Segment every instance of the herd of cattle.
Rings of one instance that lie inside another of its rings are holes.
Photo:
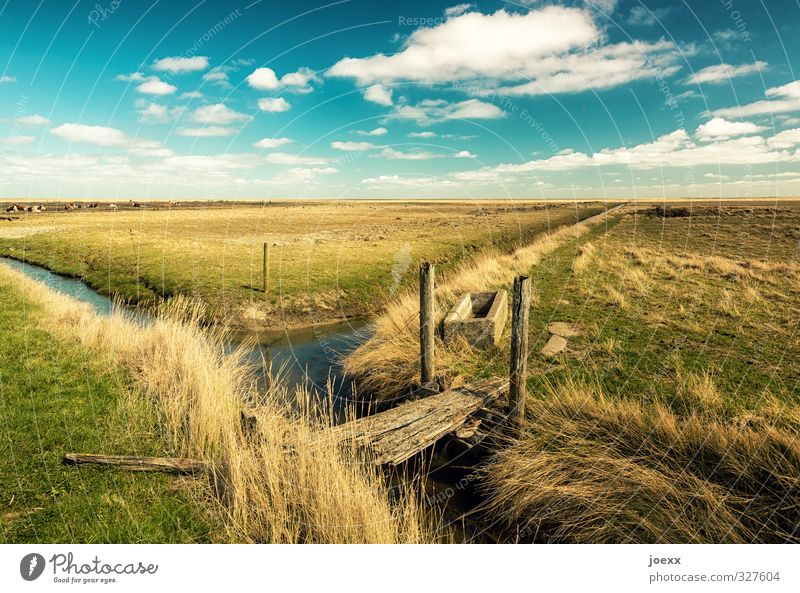
[[[47,207],[43,205],[31,205],[25,206],[17,204],[12,204],[4,210],[8,213],[19,213],[23,212],[34,213],[40,213],[46,211]],[[70,203],[63,206],[59,206],[53,209],[67,210],[68,211],[80,209],[96,209],[100,207],[100,203],[96,202],[86,204],[80,203]],[[111,210],[117,210],[118,206],[112,203],[107,205],[106,207]],[[137,202],[131,202],[131,206],[136,207],[141,207]]]

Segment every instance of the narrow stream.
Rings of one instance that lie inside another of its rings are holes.
[[[318,397],[327,397],[327,385],[331,383],[334,399],[334,410],[340,415],[352,395],[352,384],[344,374],[341,364],[343,357],[367,340],[371,334],[370,328],[364,320],[348,320],[340,323],[296,330],[278,331],[260,334],[242,331],[233,333],[228,347],[232,350],[244,343],[256,344],[247,351],[247,359],[259,369],[260,386],[265,386],[266,371],[279,372],[293,394],[295,386],[304,386],[316,393]],[[80,280],[59,275],[45,268],[9,258],[0,258],[8,266],[60,293],[68,295],[91,306],[99,316],[107,316],[116,311],[125,313],[138,322],[146,324],[153,320],[149,314],[118,306],[109,298],[99,294]]]

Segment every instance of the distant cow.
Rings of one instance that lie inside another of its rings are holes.
[[[93,209],[98,208],[99,204],[97,202],[93,202],[88,205],[88,208]]]
[[[15,213],[19,211],[17,205],[13,204],[12,205],[6,208],[6,212],[13,213]]]
[[[118,208],[116,204],[111,204],[108,206],[110,210],[116,211]]]

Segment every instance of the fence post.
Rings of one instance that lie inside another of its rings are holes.
[[[263,291],[266,299],[269,292],[269,246],[268,242],[263,242]]]
[[[435,320],[434,291],[435,275],[434,266],[428,262],[422,262],[420,266],[420,359],[421,366],[420,379],[421,386],[425,387],[434,380],[434,334]]]
[[[526,388],[528,341],[528,326],[531,295],[531,282],[529,276],[517,276],[514,281],[512,309],[512,325],[509,394],[509,401],[511,412],[510,416],[511,424],[516,432],[521,428],[524,415]]]

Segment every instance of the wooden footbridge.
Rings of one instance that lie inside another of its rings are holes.
[[[512,309],[511,355],[508,378],[488,380],[439,392],[435,382],[434,338],[435,334],[434,267],[426,262],[420,266],[420,382],[413,390],[416,398],[384,411],[359,418],[319,432],[317,439],[335,444],[347,444],[365,450],[368,459],[376,465],[397,466],[429,448],[448,434],[463,440],[499,429],[510,431],[517,429],[523,417],[528,339],[528,313],[530,305],[530,278],[521,275],[515,279]],[[153,458],[67,453],[64,462],[79,465],[110,466],[137,471],[164,471],[176,473],[197,473],[210,469],[204,461],[176,458]],[[480,426],[491,418],[491,426]],[[497,424],[498,417],[507,425]]]

